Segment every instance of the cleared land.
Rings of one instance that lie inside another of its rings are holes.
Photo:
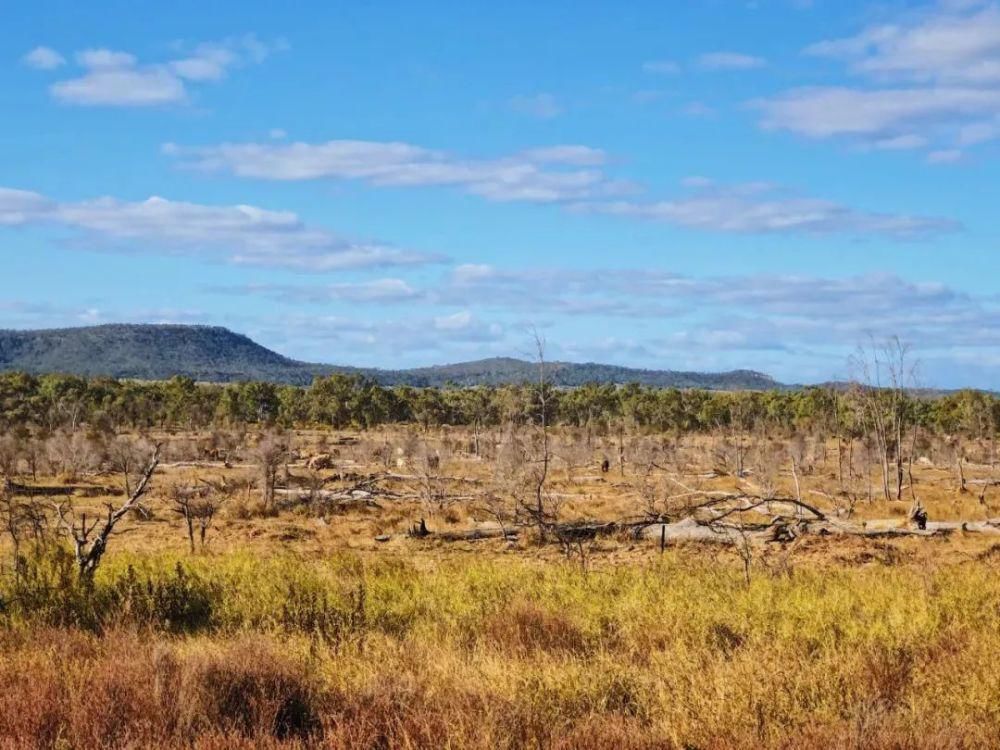
[[[366,431],[274,430],[153,431],[99,441],[81,432],[71,473],[54,460],[32,478],[23,459],[6,500],[46,510],[62,503],[73,521],[97,518],[124,502],[121,467],[128,464],[132,490],[153,442],[163,455],[142,506],[119,524],[92,584],[80,584],[70,550],[40,541],[58,532],[22,526],[17,570],[7,536],[4,555],[0,735],[7,747],[990,747],[1000,733],[1000,674],[991,655],[1000,648],[1000,539],[989,520],[1000,515],[992,441],[964,439],[959,462],[948,438],[915,442],[900,501],[884,499],[879,467],[862,443],[791,434],[780,439],[732,433],[679,435],[510,425],[487,429],[389,426]],[[683,521],[725,536],[725,540],[661,542],[658,524]],[[834,525],[866,534],[825,533],[799,500]],[[929,515],[928,532],[908,520],[916,496]],[[192,520],[193,553],[183,512]]]

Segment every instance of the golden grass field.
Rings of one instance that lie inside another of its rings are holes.
[[[50,550],[36,560],[27,579],[12,589],[9,550],[5,550],[4,628],[0,632],[0,746],[12,748],[297,748],[977,748],[997,747],[1000,735],[1000,537],[958,532],[945,537],[869,538],[804,536],[790,543],[754,545],[749,551],[749,582],[741,554],[730,546],[686,544],[667,547],[623,533],[563,547],[524,528],[516,540],[443,541],[437,533],[493,523],[497,509],[532,483],[534,438],[526,434],[520,454],[506,455],[502,434],[482,436],[482,456],[473,455],[469,430],[388,428],[364,433],[296,432],[277,486],[342,489],[379,477],[372,495],[333,505],[286,497],[262,509],[251,434],[225,464],[198,456],[199,434],[162,435],[165,456],[148,499],[148,517],[131,516],[120,525],[89,593],[72,583],[71,559]],[[732,444],[709,436],[608,435],[587,441],[577,430],[557,429],[544,491],[562,519],[612,520],[679,511],[684,487],[699,491],[769,488],[832,509],[853,503],[853,519],[895,519],[904,527],[912,496],[918,496],[933,520],[984,520],[1000,512],[972,483],[994,476],[985,458],[963,467],[971,489],[960,492],[955,467],[931,455],[913,464],[913,485],[902,502],[868,498],[867,478],[849,475],[842,493],[836,444],[748,439],[743,478],[726,469]],[[171,507],[172,488],[224,479],[239,490],[221,504],[205,545],[190,553],[182,519]],[[78,498],[74,510],[98,512],[109,497]],[[112,486],[117,476],[73,477],[74,482]],[[433,533],[425,539],[406,535],[422,517]],[[308,461],[328,455],[327,468],[309,469]],[[795,477],[783,457],[798,452]],[[36,476],[39,486],[70,479]]]

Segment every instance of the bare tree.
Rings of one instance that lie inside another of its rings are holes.
[[[873,339],[868,348],[860,347],[851,364],[858,374],[857,393],[865,419],[873,438],[881,468],[883,494],[886,500],[902,500],[904,479],[903,435],[908,419],[906,389],[915,385],[915,365],[910,363],[908,346],[896,336],[879,345]]]
[[[287,441],[282,436],[272,432],[264,435],[259,442],[256,448],[255,455],[262,474],[261,493],[262,504],[265,511],[269,511],[273,508],[274,492],[277,481],[278,470],[287,460],[289,449]]]
[[[140,503],[159,464],[161,446],[157,444],[138,480],[124,503],[116,509],[109,503],[106,517],[89,521],[85,513],[77,521],[71,509],[65,504],[56,505],[56,510],[58,517],[59,527],[74,545],[74,552],[80,578],[87,583],[91,581],[107,549],[108,542],[118,523],[132,511],[140,507]]]
[[[201,548],[204,550],[207,534],[222,502],[233,494],[236,489],[235,485],[229,485],[223,477],[217,483],[201,480],[203,486],[190,486],[174,485],[170,491],[170,498],[174,506],[174,511],[184,518],[191,554],[195,552],[196,529]]]
[[[132,495],[132,475],[145,465],[144,462],[149,454],[149,445],[144,441],[135,439],[124,435],[120,435],[111,440],[107,447],[107,457],[110,468],[123,476],[125,495]]]
[[[547,536],[546,531],[552,520],[546,508],[546,494],[545,490],[552,456],[550,446],[550,439],[548,419],[549,403],[549,387],[545,356],[545,340],[534,330],[534,340],[538,377],[538,391],[535,405],[538,413],[538,455],[533,462],[532,503],[522,502],[523,509],[539,531],[539,541],[544,542]]]
[[[59,471],[69,479],[76,479],[81,471],[95,468],[98,463],[99,454],[94,445],[83,432],[58,432],[49,439],[47,445],[47,452],[51,463],[58,467]]]

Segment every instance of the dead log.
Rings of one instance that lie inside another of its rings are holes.
[[[503,539],[516,539],[519,533],[513,529],[502,529],[498,527],[485,527],[467,530],[438,532],[433,533],[433,537],[447,542],[464,541],[473,541],[502,538]]]
[[[32,497],[68,497],[76,495],[85,497],[118,496],[125,493],[121,488],[95,485],[28,485],[6,480],[4,484],[4,489],[14,495]]]
[[[915,529],[897,526],[885,526],[862,524],[841,524],[833,522],[811,523],[805,524],[803,531],[808,534],[839,536],[854,536],[868,538],[919,537],[926,538],[949,535],[952,531],[945,529]]]
[[[644,526],[637,533],[638,538],[656,540],[663,546],[685,543],[697,543],[720,544],[729,546],[742,542],[744,537],[755,541],[766,542],[769,535],[767,531],[742,531],[732,526],[717,526],[700,522],[692,518],[686,518],[676,522]]]

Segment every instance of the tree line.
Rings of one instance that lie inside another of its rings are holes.
[[[737,431],[760,429],[790,431],[807,430],[846,437],[867,435],[881,415],[889,415],[896,423],[942,433],[994,439],[1000,425],[1000,397],[973,389],[931,396],[896,388],[882,388],[860,384],[787,390],[726,392],[702,390],[662,389],[637,385],[586,385],[570,389],[556,388],[545,382],[499,386],[420,388],[408,386],[383,387],[364,376],[340,374],[317,378],[308,388],[257,381],[221,385],[199,383],[185,377],[153,382],[55,375],[35,376],[17,372],[0,374],[0,427],[4,429],[74,430],[82,425],[111,432],[140,429],[200,429],[229,425],[353,428],[366,429],[387,424],[415,424],[426,428],[448,425],[482,428],[504,424],[533,424],[568,425],[599,433],[622,428],[681,433],[727,429]]]

